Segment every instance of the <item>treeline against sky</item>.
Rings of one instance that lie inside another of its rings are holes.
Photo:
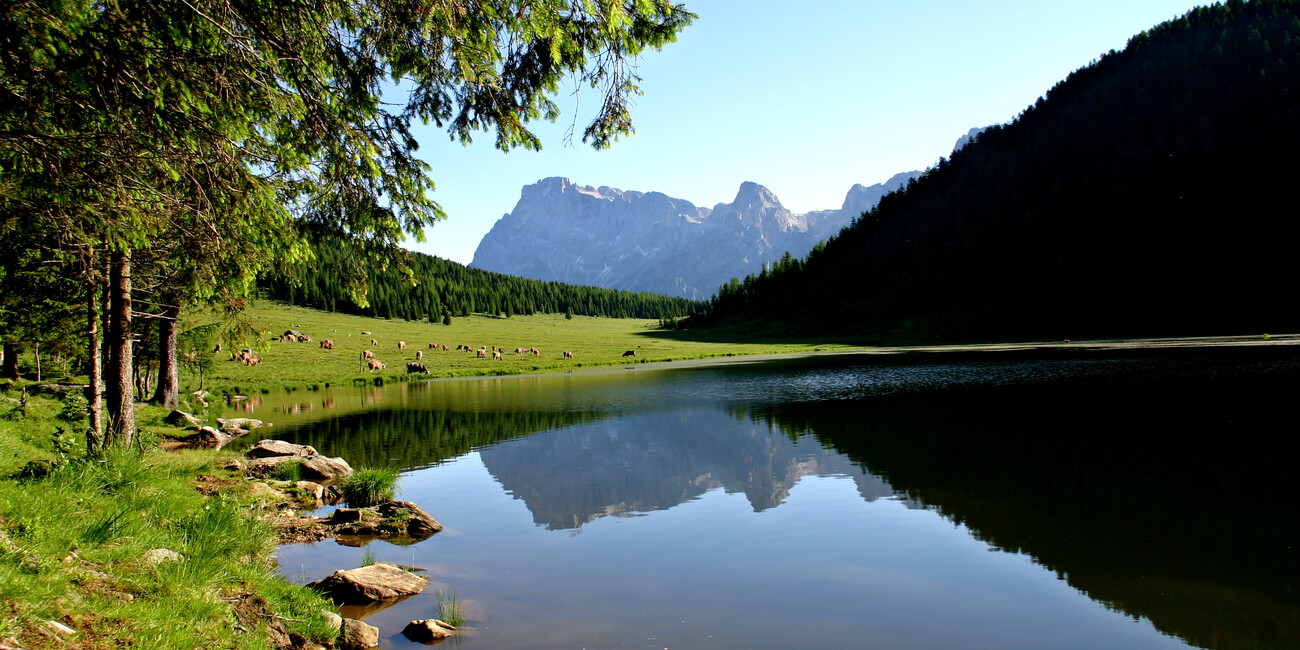
[[[688,323],[766,320],[795,332],[927,340],[1269,332],[1300,328],[1300,304],[1290,295],[1299,230],[1294,193],[1300,135],[1300,4],[1294,0],[1256,0],[1201,8],[1133,37],[1122,52],[1113,51],[1072,74],[1008,124],[992,128],[867,213],[803,259],[785,258],[762,273],[729,283],[713,298],[708,315]]]
[[[410,273],[404,273],[398,264],[372,264],[362,270],[368,289],[365,293],[368,304],[362,307],[355,288],[358,283],[357,263],[366,257],[338,238],[320,237],[313,241],[315,260],[298,265],[291,275],[265,278],[262,282],[270,297],[297,305],[363,316],[439,322],[476,313],[511,316],[552,313],[620,318],[677,319],[702,309],[702,302],[650,293],[638,293],[533,280],[470,268],[458,263],[419,253],[411,253],[405,263]]]

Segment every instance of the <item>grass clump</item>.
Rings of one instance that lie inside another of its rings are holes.
[[[301,474],[302,461],[289,461],[278,464],[275,468],[273,475],[273,479],[284,481],[297,482],[302,480]]]
[[[378,562],[377,556],[373,549],[367,547],[362,549],[360,560],[361,566],[372,566]]]
[[[399,475],[396,470],[387,468],[359,468],[349,477],[339,483],[338,487],[344,499],[350,507],[367,507],[376,505],[393,499],[395,493]]]
[[[437,593],[437,597],[439,608],[437,619],[455,627],[463,626],[467,621],[464,615],[462,605],[454,586],[451,591],[442,590]]]

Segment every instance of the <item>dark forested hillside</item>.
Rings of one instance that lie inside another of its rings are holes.
[[[362,308],[354,297],[353,281],[363,255],[337,239],[317,238],[313,244],[315,260],[297,266],[290,274],[263,279],[263,286],[270,296],[293,304],[358,315],[436,322],[472,313],[505,314],[561,313],[622,318],[681,318],[703,307],[696,301],[648,293],[638,293],[531,280],[470,268],[448,260],[412,252],[405,264],[412,274],[406,275],[394,264],[365,270],[367,306]]]
[[[806,332],[904,336],[911,339],[1069,337],[1275,331],[1300,329],[1300,306],[1291,293],[1300,227],[1294,196],[1300,145],[1300,1],[1256,0],[1198,9],[1132,38],[1127,46],[1072,74],[1007,125],[992,128],[867,213],[804,260],[786,259],[767,272],[721,288],[707,320],[768,320]]]

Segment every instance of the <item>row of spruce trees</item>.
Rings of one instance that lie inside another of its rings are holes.
[[[453,261],[413,252],[400,264],[358,266],[358,260],[365,259],[350,243],[334,238],[319,238],[312,245],[316,259],[297,266],[291,274],[265,278],[262,284],[270,297],[297,305],[356,315],[449,323],[452,318],[478,313],[509,316],[550,313],[620,318],[677,319],[701,311],[702,302],[650,293],[622,291],[527,279],[467,267]]]

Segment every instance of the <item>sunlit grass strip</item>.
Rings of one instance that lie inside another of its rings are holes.
[[[259,301],[246,312],[251,322],[265,333],[261,339],[236,343],[255,349],[264,362],[252,367],[230,360],[230,347],[215,355],[210,349],[193,352],[212,356],[214,367],[205,374],[208,391],[250,393],[432,377],[501,376],[670,360],[678,361],[755,354],[799,352],[855,347],[847,342],[781,339],[754,334],[753,330],[714,331],[709,340],[697,340],[692,332],[658,330],[656,320],[598,318],[544,314],[506,318],[480,315],[454,319],[451,326],[414,321],[367,318]],[[271,342],[267,338],[293,328],[313,337],[310,343]],[[362,363],[362,352],[370,351],[388,367],[371,373]],[[180,381],[191,391],[197,388],[198,376],[183,368]],[[406,363],[419,361],[431,374],[406,375]],[[487,349],[486,357],[455,349],[457,345]],[[504,350],[501,360],[492,359],[491,346]],[[451,351],[429,349],[429,343],[447,344]],[[333,350],[319,347],[323,339],[333,340]],[[635,351],[636,357],[622,357],[626,351]],[[529,350],[516,354],[517,347]],[[400,340],[408,346],[398,349]]]

